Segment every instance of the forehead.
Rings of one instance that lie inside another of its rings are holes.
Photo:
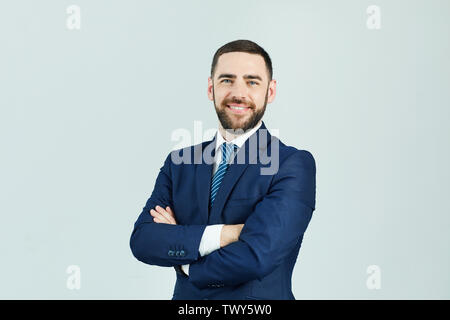
[[[263,79],[267,79],[267,70],[264,59],[261,55],[256,54],[252,54],[244,52],[231,52],[223,54],[219,57],[216,67],[215,74],[216,79],[221,73],[230,73],[235,74],[239,77],[245,74],[253,74],[261,76]]]

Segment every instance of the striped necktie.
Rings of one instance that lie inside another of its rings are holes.
[[[234,148],[234,152],[238,147],[234,143],[227,144],[225,141],[222,145],[222,159],[212,179],[210,197],[210,206],[212,206],[220,185],[227,170],[229,166],[228,162]]]

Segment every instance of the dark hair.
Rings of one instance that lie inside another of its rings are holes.
[[[272,80],[273,72],[271,59],[266,51],[256,43],[249,40],[235,40],[224,45],[217,50],[213,58],[211,69],[211,77],[212,79],[214,74],[216,65],[220,56],[225,53],[234,52],[244,52],[252,54],[256,54],[261,55],[264,59],[268,72],[270,82]]]

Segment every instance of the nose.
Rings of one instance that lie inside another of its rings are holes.
[[[236,79],[231,89],[231,95],[233,98],[234,99],[241,100],[245,100],[247,96],[248,92],[248,89],[246,85],[246,82],[242,80],[238,80]]]

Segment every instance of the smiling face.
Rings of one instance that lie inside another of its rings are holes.
[[[241,129],[245,131],[255,127],[263,117],[267,103],[271,103],[275,99],[276,85],[276,80],[270,80],[264,59],[261,55],[242,52],[230,52],[221,55],[218,60],[212,79],[208,77],[208,98],[213,102],[222,128],[236,130]]]

